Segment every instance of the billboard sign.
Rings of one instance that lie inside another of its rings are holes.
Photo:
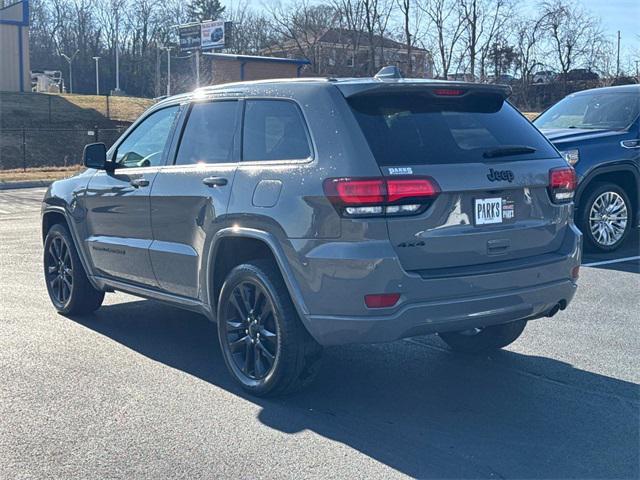
[[[187,51],[191,51],[199,49],[201,46],[201,24],[192,24],[190,25],[183,25],[178,28],[179,32],[179,39],[180,51],[184,52]]]
[[[222,21],[209,21],[201,23],[201,49],[206,50],[220,48],[224,48],[226,41],[226,22]]]

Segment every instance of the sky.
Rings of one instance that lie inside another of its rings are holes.
[[[621,42],[622,56],[636,52],[636,58],[640,51],[640,0],[572,0],[577,4],[581,5],[595,16],[600,19],[605,34],[612,41],[616,42],[617,31],[620,30],[621,34]],[[535,10],[537,2],[530,0],[525,0],[522,2],[530,8]]]
[[[622,48],[621,57],[635,53],[636,58],[640,52],[640,0],[569,0],[581,5],[595,16],[601,20],[605,33],[610,40],[615,42],[617,31],[621,30],[621,44]],[[534,13],[540,1],[536,0],[520,0],[516,4]],[[249,3],[256,7],[270,3],[269,0],[250,0]],[[284,4],[292,0],[282,0]]]

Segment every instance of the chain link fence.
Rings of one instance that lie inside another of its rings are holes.
[[[68,129],[31,129],[27,128],[11,129],[0,129],[0,170],[15,169],[26,169],[36,167],[62,167],[81,164],[84,146],[89,143],[100,142],[104,143],[109,147],[115,142],[127,127],[118,128]]]

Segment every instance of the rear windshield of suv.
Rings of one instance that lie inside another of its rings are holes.
[[[541,134],[507,102],[494,96],[466,96],[462,98],[435,98],[429,95],[405,94],[390,94],[349,98],[349,103],[379,165],[387,166],[433,164],[472,163],[492,161],[517,161],[558,157],[557,152]]]

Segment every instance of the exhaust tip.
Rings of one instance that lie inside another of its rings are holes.
[[[560,309],[561,308],[559,303],[558,303],[549,310],[546,315],[549,319],[550,318],[556,315]]]

